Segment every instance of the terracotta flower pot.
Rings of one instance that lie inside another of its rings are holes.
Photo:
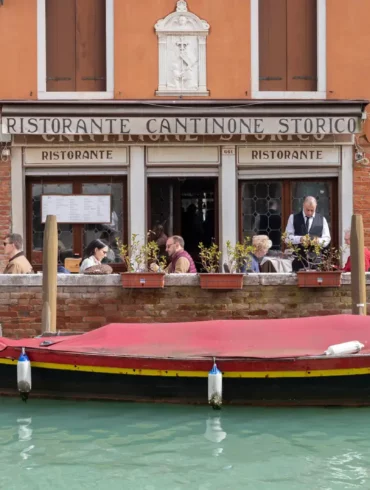
[[[200,284],[201,288],[206,289],[243,289],[243,278],[244,274],[240,273],[204,273],[199,274],[200,278]]]
[[[164,288],[164,279],[165,273],[149,272],[141,272],[135,273],[128,272],[124,273],[121,273],[121,279],[123,288]]]
[[[298,283],[298,287],[341,287],[341,271],[297,271]]]

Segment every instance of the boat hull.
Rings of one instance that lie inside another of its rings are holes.
[[[144,324],[110,324],[79,336],[52,336],[21,340],[0,338],[0,394],[16,394],[17,379],[16,372],[17,360],[24,348],[31,363],[32,375],[32,396],[188,403],[208,403],[208,375],[215,362],[223,377],[223,404],[261,405],[333,405],[337,406],[370,405],[370,345],[368,317],[355,315],[338,315],[329,317],[268,320],[219,320],[200,322]],[[363,347],[360,353],[339,356],[324,355],[328,346],[347,342],[352,339],[362,343]]]
[[[75,369],[59,367],[54,364],[52,368],[32,366],[32,391],[29,398],[36,397],[70,399],[111,400],[200,404],[207,404],[207,371],[179,371],[177,376],[174,371],[164,370],[156,374],[145,369],[141,372],[128,374],[133,368],[105,368],[109,372],[104,372],[104,367],[90,366],[75,364]],[[223,405],[284,406],[288,405],[307,406],[359,406],[370,405],[370,374],[364,374],[367,368],[339,369],[338,373],[349,373],[335,375],[335,370],[326,370],[331,374],[315,375],[302,375],[303,371],[283,371],[289,367],[281,363],[278,371],[266,371],[265,375],[261,376],[262,363],[256,363],[256,371],[251,371],[249,362],[248,371],[234,371],[224,372],[223,383]],[[16,361],[0,365],[0,395],[18,395],[16,384]]]

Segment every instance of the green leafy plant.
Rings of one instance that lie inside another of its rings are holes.
[[[213,243],[210,247],[206,247],[201,241],[198,246],[200,250],[199,256],[203,267],[208,273],[215,273],[219,271],[219,264],[221,257],[222,253],[219,249],[217,244]]]
[[[255,252],[255,248],[250,242],[250,237],[246,237],[242,243],[238,242],[233,247],[230,241],[226,241],[227,255],[227,263],[230,273],[240,272],[243,271],[248,270],[251,266],[252,261],[251,254]]]
[[[157,264],[158,268],[155,272],[162,272],[166,266],[167,262],[164,256],[159,256],[159,247],[155,241],[149,241],[146,245],[142,244],[138,238],[139,234],[132,234],[131,241],[131,245],[124,244],[117,240],[118,249],[122,259],[126,265],[128,272],[148,272],[150,265],[154,263]]]
[[[317,238],[313,238],[309,235],[303,236],[300,244],[298,245],[292,243],[287,233],[282,233],[282,241],[292,250],[293,254],[301,263],[304,271],[310,271],[315,270],[324,272],[328,272],[338,270],[342,250],[331,247],[326,247],[320,243]]]
[[[131,241],[131,245],[124,244],[117,239],[117,243],[120,255],[123,261],[126,265],[128,272],[135,272],[141,269],[143,264],[141,263],[143,262],[141,252],[141,246],[140,241],[138,238],[138,234],[132,234]]]
[[[142,247],[142,251],[146,258],[146,264],[150,265],[154,263],[158,266],[158,270],[155,272],[163,272],[167,265],[167,261],[165,256],[159,254],[160,250],[158,245],[155,241],[151,241],[147,243],[147,245]]]

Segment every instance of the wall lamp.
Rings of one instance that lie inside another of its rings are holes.
[[[0,154],[0,158],[2,162],[7,162],[9,159],[11,153],[10,148],[6,145],[1,149]]]

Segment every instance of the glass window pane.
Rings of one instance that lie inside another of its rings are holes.
[[[43,241],[44,233],[44,225],[41,221],[41,196],[44,194],[57,194],[68,195],[72,194],[72,183],[44,184],[36,183],[32,185],[32,240],[31,263],[35,265],[42,265],[42,259]],[[72,252],[73,248],[73,239],[72,224],[58,224],[58,238],[59,246],[61,251],[68,251]]]
[[[117,263],[122,262],[116,240],[123,241],[123,227],[124,223],[123,206],[124,191],[122,182],[116,183],[86,183],[82,184],[82,193],[92,195],[110,194],[112,198],[111,205],[111,222],[108,224],[85,224],[83,231],[83,248],[85,249],[90,242],[98,238],[106,241],[109,246],[109,250],[106,262],[111,263]]]
[[[248,182],[243,182],[241,186],[242,212],[242,217],[243,237],[247,236],[251,237],[258,234],[267,234],[273,243],[272,249],[279,250],[281,247],[281,238],[282,186],[282,182],[276,181],[250,181]]]
[[[331,211],[331,183],[327,181],[297,181],[292,183],[292,212],[297,213],[301,211],[304,199],[308,196],[312,196],[316,198],[318,203],[317,212],[326,218],[330,229],[332,220]]]

